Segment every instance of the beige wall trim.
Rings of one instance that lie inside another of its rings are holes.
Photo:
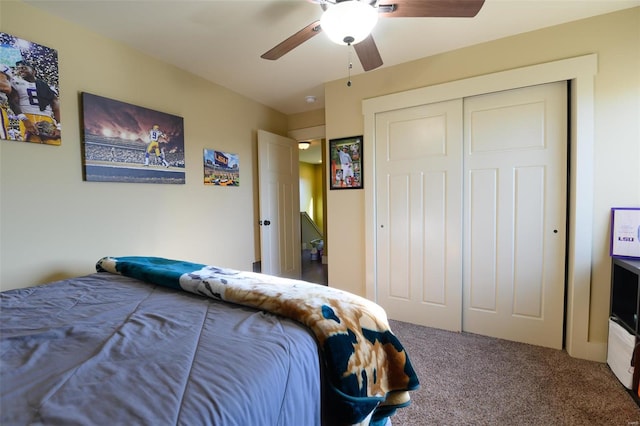
[[[288,136],[293,139],[297,141],[301,141],[315,139],[324,139],[326,130],[325,129],[325,125],[320,125],[322,126],[317,126],[306,128],[292,130],[288,132]]]
[[[593,232],[594,152],[594,78],[597,73],[598,58],[596,54],[582,56],[524,67],[421,88],[363,100],[363,110],[365,126],[364,137],[364,149],[369,153],[364,160],[365,181],[371,182],[365,189],[365,263],[366,297],[376,301],[376,270],[375,255],[376,251],[375,157],[375,126],[376,114],[394,110],[499,91],[565,80],[571,81],[571,170],[569,180],[570,200],[569,233],[567,265],[568,269],[567,284],[566,331],[565,346],[568,353],[574,357],[603,362],[606,360],[606,343],[589,342],[589,325]]]

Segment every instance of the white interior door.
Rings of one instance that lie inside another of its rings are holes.
[[[376,163],[377,273],[377,302],[386,309],[390,318],[456,331],[461,330],[461,281],[462,165],[462,100],[445,102],[388,112],[376,115]]]
[[[295,140],[264,131],[258,130],[258,161],[261,257],[262,272],[267,274],[299,279],[301,274],[301,250],[300,227],[299,194],[299,171],[298,148]]]
[[[565,82],[555,83],[466,98],[464,102],[464,158],[465,166],[464,195],[464,277],[463,330],[475,333],[561,349],[563,340],[565,268],[567,161],[567,91]]]

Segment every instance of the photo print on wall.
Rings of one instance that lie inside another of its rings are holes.
[[[87,93],[82,93],[85,181],[144,183],[185,184],[184,130],[183,118],[173,115],[126,103]]]
[[[363,176],[362,172],[363,156],[363,135],[336,139],[329,140],[330,176],[330,189],[363,189]]]
[[[0,139],[7,140],[29,142],[57,146],[61,145],[61,122],[59,100],[58,54],[56,50],[5,33],[0,31]]]
[[[240,186],[240,178],[239,159],[238,155],[221,151],[204,149],[204,185],[227,186]]]

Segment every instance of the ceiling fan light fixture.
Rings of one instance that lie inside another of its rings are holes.
[[[378,19],[378,11],[366,1],[352,0],[344,0],[328,7],[321,17],[320,24],[323,31],[328,35],[329,39],[336,43],[341,45],[356,44],[363,40],[369,35],[376,24]]]
[[[298,148],[301,150],[305,150],[309,148],[311,143],[309,142],[311,141],[300,141],[298,145]]]

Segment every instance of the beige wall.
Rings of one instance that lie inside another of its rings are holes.
[[[315,203],[314,197],[315,197],[314,191],[315,181],[314,165],[308,163],[300,162],[299,165],[300,191],[300,212],[304,211],[316,222],[314,207]]]
[[[261,129],[284,135],[287,131],[287,117],[246,98],[138,53],[117,43],[60,20],[20,2],[2,1],[0,5],[0,30],[58,50],[63,132],[63,144],[59,147],[4,141],[0,141],[0,288],[4,290],[92,272],[96,261],[102,256],[141,255],[161,256],[251,270],[252,262],[259,259],[259,232],[257,224],[256,130]],[[185,131],[186,185],[123,184],[84,182],[82,176],[79,94],[84,91],[184,117]],[[203,185],[203,148],[217,149],[240,154],[241,186],[237,188],[207,187]]]
[[[313,166],[313,170],[314,176],[313,180],[314,212],[314,220],[319,228],[324,231],[325,222],[324,217],[324,189],[323,184],[324,180],[323,171],[323,164],[317,164]]]
[[[323,198],[322,177],[323,164],[313,164],[300,162],[299,170],[300,174],[300,211],[306,211],[321,232],[324,234],[324,215],[323,208],[324,202]]]
[[[320,229],[323,229],[324,223],[323,205],[322,168],[322,164],[313,164],[300,162],[300,211],[306,211]]]
[[[640,90],[640,7],[511,37],[352,77],[352,87],[346,87],[346,79],[329,83],[325,86],[326,108],[326,139],[363,134],[362,101],[369,98],[516,68],[594,53],[598,55],[598,73],[595,80],[595,145],[593,239],[593,255],[589,339],[598,342],[606,342],[610,284],[610,260],[608,253],[610,206],[640,206]],[[329,281],[331,285],[365,295],[364,223],[364,191],[329,191],[327,223],[331,246],[329,258]]]
[[[324,126],[325,122],[325,109],[323,108],[296,114],[292,114],[288,116],[288,130],[305,129],[310,128],[318,126]]]

